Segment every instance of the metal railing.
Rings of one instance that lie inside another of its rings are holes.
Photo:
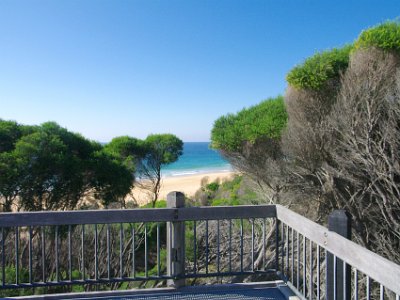
[[[123,282],[165,281],[169,279],[175,286],[181,278],[198,278],[216,276],[233,276],[253,274],[269,274],[274,272],[274,264],[267,264],[267,256],[263,254],[263,263],[255,261],[255,257],[277,242],[267,241],[266,230],[267,223],[276,215],[274,206],[245,206],[243,207],[200,207],[151,209],[44,212],[2,213],[0,217],[0,256],[1,260],[0,281],[0,289],[33,288],[77,285],[116,284]],[[261,250],[254,248],[263,241],[264,245]],[[183,195],[179,193],[173,197],[183,199]],[[260,229],[265,231],[260,235]]]
[[[283,278],[296,292],[301,297],[307,299],[370,299],[387,297],[399,300],[400,290],[400,266],[393,263],[361,247],[339,235],[279,205],[220,207],[183,207],[184,198],[182,193],[170,193],[167,201],[170,207],[163,209],[112,210],[53,212],[2,213],[0,217],[0,290],[49,287],[53,288],[77,285],[95,286],[99,284],[120,286],[124,282],[139,284],[151,281],[154,286],[165,283],[178,287],[205,277],[233,278],[244,275],[258,275],[264,278]],[[328,262],[331,253],[333,263]],[[329,272],[330,267],[334,278]]]
[[[284,207],[276,204],[276,217],[280,224],[278,232],[280,236],[277,252],[278,258],[278,269],[287,282],[300,297],[306,299],[395,299],[400,300],[400,266],[352,242],[340,235],[299,215]],[[341,224],[346,227],[346,223]]]

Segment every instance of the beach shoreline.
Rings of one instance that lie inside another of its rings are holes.
[[[237,172],[224,170],[223,171],[203,172],[205,173],[188,174],[176,176],[170,176],[162,178],[162,183],[160,191],[159,200],[166,200],[167,194],[174,191],[178,191],[184,193],[188,197],[192,197],[195,195],[196,191],[200,189],[202,180],[206,177],[208,178],[208,184],[218,179],[222,182],[228,180],[232,179]],[[139,206],[147,204],[151,199],[149,194],[147,191],[143,190],[138,187],[134,187],[131,193],[133,198]]]

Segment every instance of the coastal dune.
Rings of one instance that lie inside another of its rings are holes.
[[[214,172],[212,173],[205,173],[189,175],[181,176],[174,176],[163,178],[160,193],[159,199],[166,199],[167,193],[174,191],[179,191],[183,193],[188,197],[192,197],[195,195],[196,191],[200,189],[201,185],[202,179],[206,177],[208,178],[208,182],[210,183],[218,179],[222,182],[228,180],[233,179],[235,172]],[[143,205],[147,204],[151,200],[151,196],[148,192],[137,187],[132,190],[132,196],[136,201],[138,205]]]

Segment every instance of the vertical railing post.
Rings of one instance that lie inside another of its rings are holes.
[[[276,226],[275,231],[275,266],[276,272],[279,272],[279,267],[280,269],[279,262],[280,244],[280,237],[279,230],[280,222],[276,217],[275,222],[276,222],[275,225]]]
[[[185,276],[185,223],[180,221],[173,221],[171,222],[167,222],[167,275],[173,277],[173,279],[168,279],[167,284],[168,286],[179,287],[185,286],[185,279],[181,277]],[[183,193],[177,192],[170,192],[167,196],[167,207],[176,209],[174,219],[178,219],[179,209],[185,206],[185,197]]]
[[[326,285],[327,293],[327,300],[342,299],[350,299],[351,295],[351,267],[346,264],[346,269],[344,269],[343,260],[337,259],[335,265],[334,259],[334,255],[328,252],[327,255],[327,281]],[[335,210],[329,215],[328,220],[328,229],[350,240],[351,238],[351,215],[344,210]],[[335,281],[334,274],[336,274],[336,279]],[[334,269],[336,264],[336,273]]]

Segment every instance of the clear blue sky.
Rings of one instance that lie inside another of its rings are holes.
[[[400,0],[370,1],[366,0],[348,1],[220,0],[47,0],[0,0],[0,118],[15,120],[24,124],[38,124],[51,120],[72,131],[79,132],[91,139],[106,142],[116,136],[125,135],[144,138],[151,133],[173,133],[185,141],[208,141],[214,120],[229,112],[235,112],[269,97],[284,93],[286,87],[285,76],[292,67],[317,51],[343,45],[356,39],[361,30],[398,16],[400,12]]]

